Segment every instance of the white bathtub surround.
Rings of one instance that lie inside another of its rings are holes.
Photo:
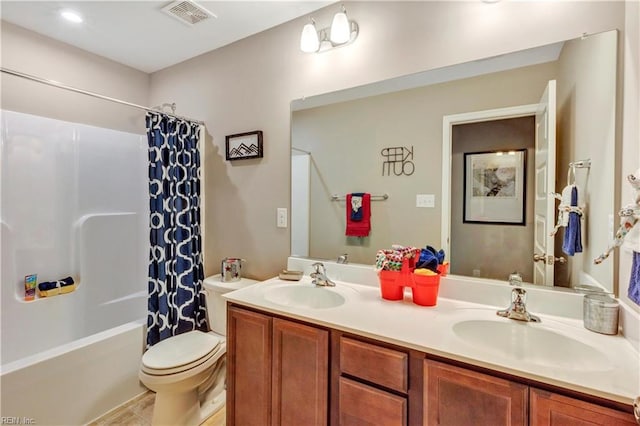
[[[542,318],[542,323],[522,323],[496,316],[495,311],[506,307],[510,300],[511,289],[504,284],[476,282],[474,286],[455,276],[441,279],[439,300],[435,307],[423,307],[413,304],[408,296],[402,301],[392,302],[381,299],[377,281],[356,284],[335,279],[332,271],[348,265],[336,265],[327,262],[327,271],[330,278],[336,282],[336,287],[318,291],[333,291],[344,297],[345,304],[324,309],[303,308],[275,303],[268,293],[270,288],[280,286],[310,285],[310,278],[306,275],[301,282],[285,282],[276,278],[226,295],[228,300],[264,310],[433,354],[600,397],[628,404],[640,393],[640,367],[637,362],[639,354],[622,335],[610,336],[590,332],[583,327],[581,310],[575,306],[582,306],[582,295],[560,293],[560,302],[554,302],[544,291],[528,288],[528,309]],[[464,321],[480,322],[493,327],[508,325],[527,327],[527,339],[543,339],[538,341],[523,341],[523,345],[536,349],[534,356],[526,356],[497,348],[480,345],[462,337],[453,330]],[[299,259],[290,260],[287,269],[307,269],[307,265]],[[558,311],[563,303],[570,314],[566,316],[549,313]],[[550,337],[564,344],[548,345]],[[477,297],[480,303],[463,300]],[[548,302],[551,307],[542,307],[541,302]],[[463,295],[463,299],[452,298]]]
[[[80,425],[85,424],[143,393],[147,390],[139,383],[137,375],[142,354],[145,331],[145,324],[140,321],[123,325],[94,335],[2,366],[0,373],[0,392],[2,416],[14,416],[33,419],[36,425]]]
[[[144,338],[147,288],[146,269],[148,250],[147,148],[144,136],[4,110],[1,115],[2,177],[2,235],[0,333],[2,339],[0,375],[2,416],[31,418],[38,424],[78,425],[86,423],[143,392],[137,376]],[[24,275],[36,273],[40,283],[72,275],[77,287],[74,292],[23,302]]]
[[[146,198],[146,142],[143,136],[32,115],[2,110],[2,207],[1,328],[2,343],[1,362],[5,364],[144,317],[146,310],[146,277],[148,205]],[[38,298],[31,302],[23,302],[24,275],[38,274],[38,282],[55,280],[71,275],[78,286],[75,292],[49,298]]]

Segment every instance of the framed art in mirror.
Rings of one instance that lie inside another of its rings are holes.
[[[233,160],[257,158],[263,158],[263,135],[262,131],[252,131],[243,133],[226,136],[225,150],[226,156],[226,160],[230,161]]]
[[[464,182],[463,223],[471,223],[525,225],[526,199],[526,150],[464,153]]]

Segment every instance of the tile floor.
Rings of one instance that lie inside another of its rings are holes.
[[[155,394],[149,391],[120,407],[89,424],[88,426],[108,426],[115,425],[138,426],[151,426],[154,400]],[[200,426],[224,426],[226,423],[226,413],[224,408],[215,414]]]

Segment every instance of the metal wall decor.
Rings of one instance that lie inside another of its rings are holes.
[[[225,153],[226,151],[226,160],[232,160],[256,158],[263,158],[263,135],[262,131],[253,131],[249,132],[231,135],[226,136]]]
[[[405,175],[409,176],[413,174],[415,170],[415,166],[413,162],[413,146],[409,147],[396,146],[398,147],[391,147],[383,148],[381,152],[383,159],[382,172],[382,176],[388,175],[389,176],[392,174],[396,176]]]

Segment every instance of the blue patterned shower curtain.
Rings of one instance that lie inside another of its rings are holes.
[[[192,330],[207,331],[205,296],[202,290],[203,270],[201,246],[200,215],[200,157],[198,149],[199,125],[157,113],[147,113],[146,122],[149,151],[150,241],[147,347],[151,346],[166,338]]]

